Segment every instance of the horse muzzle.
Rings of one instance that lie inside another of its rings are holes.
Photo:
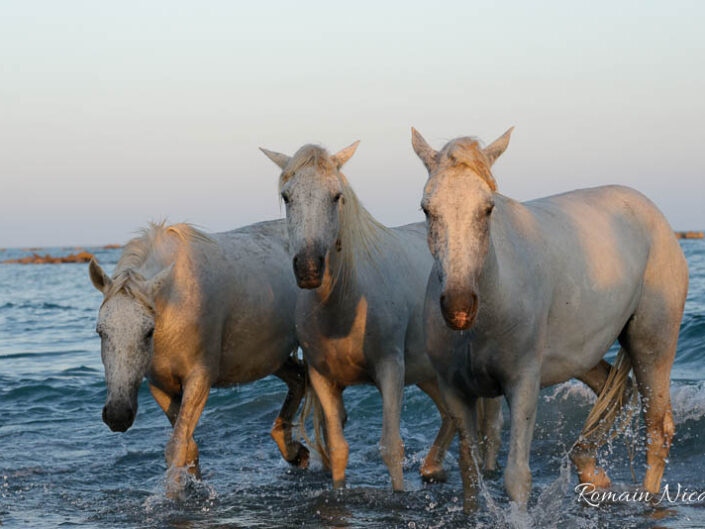
[[[120,404],[115,404],[109,403],[104,406],[102,413],[103,422],[114,432],[125,432],[130,428],[134,421],[136,414],[136,409],[129,404],[124,403]]]
[[[467,330],[472,326],[476,318],[479,308],[478,295],[474,292],[469,292],[462,295],[455,294],[451,296],[445,293],[440,296],[440,301],[441,311],[447,325],[454,330]]]
[[[294,272],[298,286],[303,289],[314,289],[321,286],[325,267],[325,256],[319,252],[306,251],[298,254],[293,258],[293,266]]]

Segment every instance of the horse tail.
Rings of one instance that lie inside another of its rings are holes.
[[[326,468],[330,468],[330,458],[327,445],[323,431],[325,420],[321,404],[315,392],[310,383],[307,365],[304,359],[305,373],[305,387],[304,402],[301,411],[299,421],[299,436],[305,440],[306,444],[317,452]],[[313,422],[314,442],[310,438],[306,426],[306,422],[311,415]]]
[[[628,429],[638,409],[637,403],[638,395],[629,376],[632,366],[631,360],[625,350],[621,348],[613,365],[610,369],[607,379],[594,405],[587,418],[576,445],[581,450],[596,450],[607,442]],[[629,404],[624,417],[618,426],[610,433],[612,426],[626,404]]]

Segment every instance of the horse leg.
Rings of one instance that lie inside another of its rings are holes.
[[[211,385],[210,379],[205,373],[195,372],[182,381],[182,392],[180,408],[175,420],[172,436],[167,445],[165,453],[168,468],[167,473],[167,495],[176,495],[182,488],[181,480],[178,474],[181,468],[186,467],[195,454],[197,460],[197,453],[189,452],[190,448],[196,446],[192,439],[194,431],[208,397]]]
[[[581,483],[590,483],[599,488],[609,488],[611,482],[604,469],[597,467],[597,445],[590,440],[581,438],[571,451],[570,456],[578,471],[579,478]],[[604,386],[612,366],[606,360],[601,360],[598,364],[582,376],[577,378],[588,386],[595,394],[599,396]]]
[[[382,395],[383,407],[383,417],[382,434],[380,442],[380,450],[382,458],[388,468],[391,478],[393,491],[404,491],[402,462],[404,454],[404,446],[400,434],[400,423],[404,384],[404,371],[403,356],[395,354],[392,358],[384,359],[377,367],[377,384]]]
[[[672,439],[675,433],[675,427],[672,415],[670,396],[670,374],[676,350],[678,327],[675,322],[670,330],[664,324],[650,326],[648,322],[637,317],[627,326],[624,345],[630,355],[637,382],[637,386],[642,397],[646,430],[646,454],[647,468],[643,483],[644,489],[654,495],[658,493]],[[656,336],[660,332],[664,334]]]
[[[305,379],[304,366],[290,356],[281,368],[273,374],[279,378],[287,384],[288,390],[285,400],[272,428],[271,435],[285,460],[294,466],[301,468],[307,468],[309,463],[309,450],[299,442],[292,440],[292,420],[298,408],[305,391]]]
[[[422,479],[427,482],[445,482],[447,479],[447,474],[443,466],[445,455],[454,436],[456,430],[452,419],[449,415],[436,380],[432,380],[419,383],[417,386],[429,396],[436,406],[441,416],[441,425],[433,444],[420,470]]]
[[[535,422],[540,384],[539,374],[529,373],[506,388],[506,395],[510,410],[510,446],[505,474],[505,488],[511,500],[525,508],[530,494],[532,481],[529,463],[530,450]],[[517,371],[521,373],[522,369],[518,366]]]
[[[502,414],[502,400],[500,396],[495,398],[488,398],[478,399],[478,405],[482,404],[483,410],[482,420],[480,421],[479,428],[480,437],[484,447],[483,454],[483,472],[492,472],[496,470],[498,454],[501,442]]]
[[[176,421],[181,405],[181,397],[169,394],[154,385],[150,384],[150,390],[154,399],[164,412],[173,427]],[[187,457],[187,462],[188,472],[198,479],[201,479],[199,463],[199,454],[197,445],[192,437],[188,440]]]
[[[477,491],[479,484],[479,480],[477,432],[477,417],[476,398],[463,399],[456,392],[442,382],[439,386],[448,412],[453,420],[459,436],[459,463],[463,485],[464,497],[464,512],[469,513],[477,509]]]
[[[603,359],[597,365],[581,376],[576,378],[588,386],[596,395],[600,394],[606,381],[612,366],[608,362]]]
[[[334,488],[343,488],[345,484],[345,471],[347,464],[349,448],[343,434],[343,417],[341,412],[343,408],[342,399],[342,388],[318,372],[313,366],[309,365],[309,378],[319,400],[325,417],[326,441],[329,456]]]

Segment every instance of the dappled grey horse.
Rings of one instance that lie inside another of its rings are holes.
[[[539,388],[582,376],[603,364],[601,359],[616,339],[622,347],[616,363],[624,376],[611,378],[595,406],[608,408],[612,400],[621,398],[628,385],[626,374],[633,367],[645,417],[647,442],[644,488],[651,493],[658,492],[674,430],[670,400],[670,377],[688,285],[688,265],[668,222],[652,202],[635,190],[619,186],[594,187],[522,203],[499,194],[490,168],[508,145],[511,130],[483,149],[474,138],[457,138],[437,152],[412,128],[412,145],[429,172],[421,203],[427,219],[429,246],[435,262],[428,281],[425,308],[426,342],[450,413],[456,418],[461,439],[460,460],[467,507],[473,507],[477,477],[473,459],[475,398],[505,395],[511,411],[510,447],[504,485],[511,499],[525,506],[531,487],[529,459]],[[605,487],[610,483],[603,471],[595,467],[593,453],[573,455],[582,479]]]
[[[426,231],[422,223],[389,229],[377,222],[361,204],[340,169],[358,147],[356,143],[332,156],[319,146],[305,145],[293,156],[262,150],[281,168],[280,191],[285,204],[294,272],[301,290],[298,298],[296,319],[298,336],[309,367],[309,377],[322,406],[326,426],[327,442],[334,487],[343,487],[348,456],[348,445],[343,435],[345,416],[342,395],[344,387],[359,384],[375,384],[381,393],[383,404],[383,428],[380,446],[382,457],[389,470],[394,490],[403,490],[402,462],[404,449],[399,430],[404,385],[416,384],[432,398],[441,413],[442,423],[439,433],[421,469],[422,475],[431,480],[443,479],[443,458],[455,432],[439,393],[435,375],[425,350],[422,328],[422,316],[425,287],[432,260],[425,245]],[[489,470],[495,467],[501,421],[500,401],[485,403],[485,421],[481,428],[486,434],[485,465]]]
[[[273,374],[287,383],[288,393],[271,432],[285,460],[296,466],[307,467],[309,451],[292,437],[292,419],[305,392],[304,367],[292,355],[298,347],[294,326],[295,301],[298,291],[290,267],[285,222],[280,220],[259,223],[229,232],[207,235],[186,224],[152,225],[140,236],[127,243],[111,279],[94,260],[89,267],[92,283],[105,295],[98,314],[97,331],[101,338],[101,352],[107,384],[107,398],[102,418],[113,431],[126,431],[133,423],[137,409],[137,394],[142,380],[147,377],[153,397],[166,414],[174,429],[166,449],[168,472],[167,491],[175,494],[182,488],[181,469],[187,467],[192,474],[199,476],[198,449],[192,435],[206,402],[211,387],[251,382]]]

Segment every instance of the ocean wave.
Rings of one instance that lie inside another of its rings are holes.
[[[671,399],[674,419],[676,426],[690,420],[698,421],[705,416],[705,380],[697,383],[685,383],[677,381],[671,384]],[[584,405],[592,405],[596,400],[595,394],[584,384],[575,380],[571,380],[554,386],[547,395],[543,395],[543,401],[549,403],[567,403],[571,401]]]

